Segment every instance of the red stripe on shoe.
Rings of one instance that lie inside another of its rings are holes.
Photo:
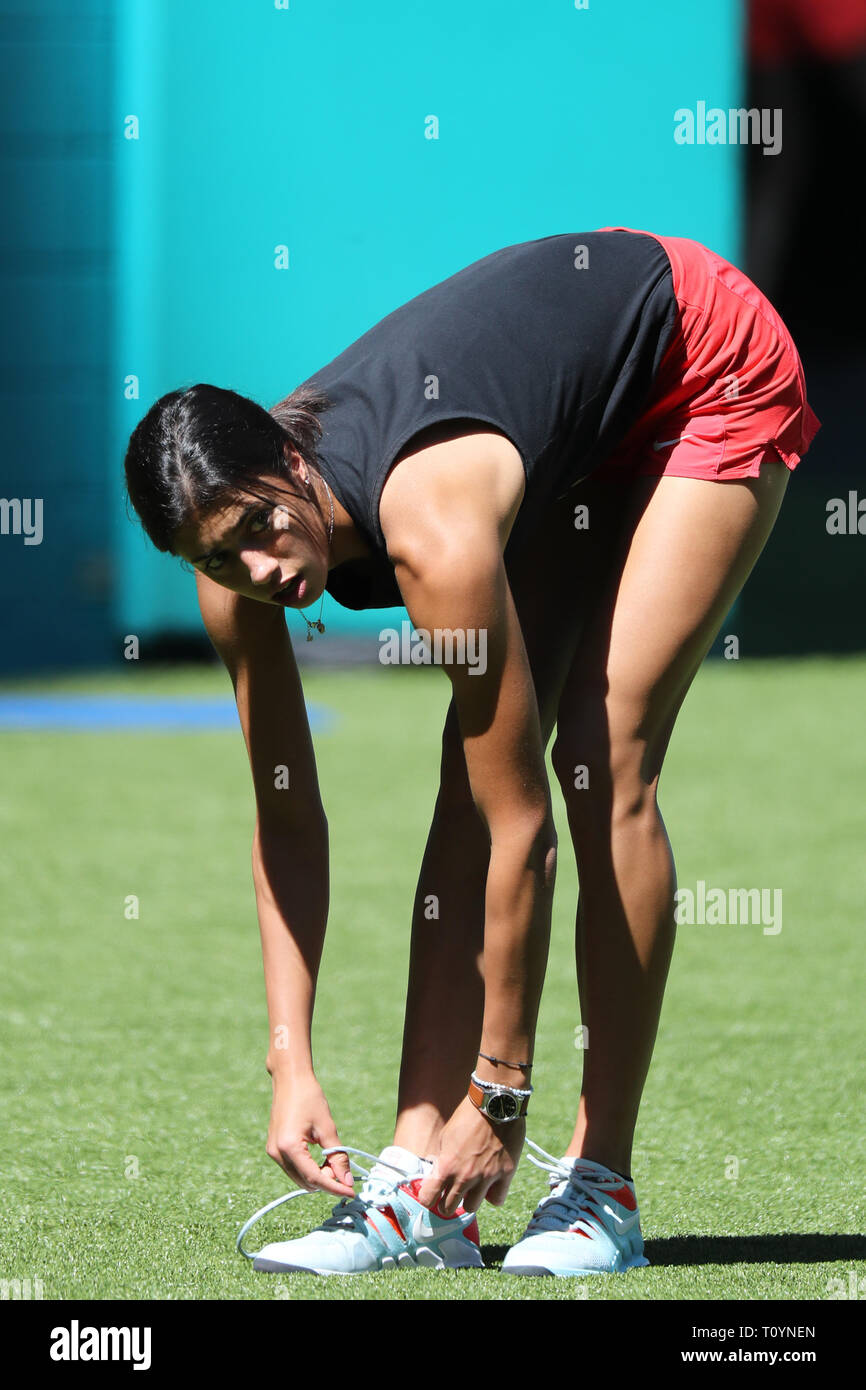
[[[622,1187],[605,1194],[631,1211],[635,1211],[637,1207],[636,1197],[632,1191],[627,1185],[623,1185]]]
[[[390,1224],[401,1239],[406,1243],[406,1237],[400,1225],[392,1206],[388,1205],[377,1208]]]
[[[418,1195],[422,1184],[425,1180],[422,1176],[400,1185],[401,1189],[408,1193],[417,1200],[420,1200]],[[480,1247],[480,1235],[477,1218],[461,1231],[463,1235]],[[466,1210],[462,1203],[451,1217],[446,1217],[440,1209],[438,1204],[430,1210],[442,1220],[453,1220],[458,1216],[466,1215]]]
[[[462,1235],[480,1247],[480,1234],[478,1226],[477,1219],[474,1219],[468,1226],[463,1229]],[[461,1206],[458,1213],[462,1214],[465,1209]]]

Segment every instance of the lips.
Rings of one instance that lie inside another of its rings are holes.
[[[290,583],[281,590],[276,592],[273,596],[273,601],[285,605],[291,603],[300,598],[306,587],[306,583],[300,576],[296,576]]]

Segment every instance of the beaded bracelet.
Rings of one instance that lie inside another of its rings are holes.
[[[527,1088],[523,1089],[507,1086],[500,1083],[492,1082],[483,1080],[473,1071],[470,1079],[481,1089],[487,1091],[505,1091],[516,1096],[527,1097],[533,1094],[534,1089],[531,1085]]]

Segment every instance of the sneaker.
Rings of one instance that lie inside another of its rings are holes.
[[[335,1151],[358,1154],[373,1160],[374,1166],[369,1171],[350,1158],[351,1165],[365,1180],[357,1197],[341,1199],[327,1219],[309,1235],[289,1241],[270,1243],[257,1252],[246,1252],[241,1241],[254,1222],[281,1203],[296,1196],[309,1195],[302,1189],[285,1195],[260,1210],[242,1227],[236,1248],[253,1262],[254,1270],[346,1275],[408,1267],[451,1268],[483,1268],[476,1213],[461,1208],[449,1219],[419,1203],[417,1193],[433,1164],[397,1146],[389,1146],[377,1157],[354,1148],[324,1149],[325,1154]]]
[[[503,1274],[570,1276],[621,1272],[650,1264],[644,1256],[638,1208],[633,1183],[603,1165],[587,1159],[567,1157],[558,1160],[527,1139],[527,1145],[543,1156],[543,1162],[528,1154],[530,1161],[549,1172],[550,1194],[540,1202],[521,1240],[508,1251],[502,1266]]]

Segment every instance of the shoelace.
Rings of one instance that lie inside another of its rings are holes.
[[[609,1180],[600,1175],[594,1178],[581,1178],[572,1166],[555,1157],[527,1138],[526,1144],[544,1157],[544,1162],[528,1154],[529,1162],[548,1172],[551,1190],[550,1195],[540,1202],[527,1228],[526,1234],[551,1228],[548,1223],[565,1219],[570,1227],[579,1223],[587,1227],[588,1234],[592,1229],[587,1222],[584,1207],[587,1198],[597,1200],[607,1187],[621,1187],[624,1180],[613,1173]],[[609,1207],[605,1211],[616,1221],[620,1220]]]
[[[367,1209],[376,1205],[396,1189],[401,1179],[409,1179],[419,1176],[367,1152],[350,1146],[337,1146],[322,1149],[322,1153],[327,1156],[336,1152],[359,1155],[372,1160],[374,1165],[392,1170],[399,1176],[391,1180],[377,1177],[353,1159],[349,1159],[350,1167],[365,1179],[359,1194],[341,1199],[329,1217],[321,1225],[332,1229],[350,1226],[362,1232]],[[261,1252],[244,1250],[242,1242],[245,1235],[258,1220],[280,1205],[296,1197],[322,1195],[317,1191],[311,1192],[303,1188],[298,1188],[270,1202],[257,1211],[243,1226],[237,1238],[237,1250],[246,1258],[252,1260]]]

